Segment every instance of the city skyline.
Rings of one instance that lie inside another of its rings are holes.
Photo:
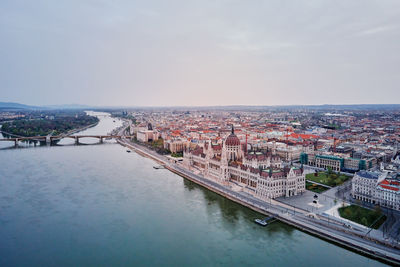
[[[400,266],[400,0],[354,0],[342,1],[320,0],[202,0],[57,0],[2,0],[0,4],[0,193],[0,266],[102,266],[215,266],[258,265],[277,266]]]
[[[0,72],[2,96],[1,101],[38,105],[65,104],[73,103],[100,106],[194,106],[251,105],[378,104],[396,104],[400,94],[398,87],[400,77],[397,72],[400,66],[400,57],[398,51],[400,40],[400,3],[396,1],[351,1],[344,4],[315,1],[304,3],[292,1],[264,1],[253,3],[233,1],[181,2],[91,1],[24,2],[4,1],[0,5],[0,34],[2,34]]]

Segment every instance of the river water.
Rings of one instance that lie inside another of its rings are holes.
[[[260,265],[265,266],[379,266],[381,263],[312,236],[280,222],[276,222],[265,228],[256,225],[253,220],[262,216],[180,177],[166,170],[153,169],[155,163],[134,153],[127,153],[125,148],[110,140],[96,146],[97,139],[81,140],[91,145],[72,145],[73,140],[62,140],[59,146],[26,146],[16,149],[12,148],[13,143],[4,142],[0,151],[0,266],[160,266]],[[98,125],[79,134],[104,134],[121,125],[121,121],[113,119],[106,115],[97,113],[101,117]]]

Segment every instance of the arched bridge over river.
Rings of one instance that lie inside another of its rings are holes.
[[[19,136],[21,137],[5,138],[1,138],[0,141],[3,141],[14,142],[15,146],[18,146],[18,142],[21,141],[31,141],[44,142],[48,144],[53,144],[58,141],[64,138],[69,138],[75,140],[75,144],[79,144],[79,140],[83,138],[96,138],[100,140],[98,141],[102,144],[104,139],[119,139],[123,137],[126,138],[133,138],[133,136],[111,135],[60,135],[58,136],[39,136],[25,137]]]

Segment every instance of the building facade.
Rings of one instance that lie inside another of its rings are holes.
[[[142,142],[157,141],[159,137],[159,133],[155,130],[153,130],[153,128],[151,124],[149,122],[147,129],[142,129],[137,131],[136,136],[138,141]]]
[[[204,147],[196,147],[195,149],[184,151],[184,166],[189,169],[197,172],[201,174],[206,178],[216,181],[223,184],[233,184],[242,188],[242,190],[262,199],[282,197],[283,196],[288,197],[300,194],[305,192],[305,174],[301,168],[287,167],[283,167],[283,163],[279,156],[270,154],[264,154],[255,152],[247,154],[240,141],[235,134],[232,127],[232,133],[220,144],[205,143]]]
[[[347,157],[343,157],[338,154],[332,155],[334,154],[327,154],[301,153],[300,158],[300,162],[307,165],[325,169],[330,168],[335,171],[348,171],[355,172],[361,170],[367,170],[373,168],[377,166],[377,160],[374,158],[367,158],[363,159]]]
[[[385,175],[388,173],[377,172],[359,171],[354,175],[352,182],[352,194],[353,198],[370,203],[397,210],[400,210],[400,179],[396,173],[388,177]]]
[[[376,188],[374,196],[376,201],[378,205],[389,208],[397,210],[400,210],[400,183],[399,179],[386,178],[378,184],[377,188]]]
[[[188,146],[187,141],[183,140],[166,140],[164,143],[164,148],[169,150],[172,153],[176,153],[183,152]]]

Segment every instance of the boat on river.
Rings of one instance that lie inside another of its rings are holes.
[[[262,226],[266,226],[269,224],[265,221],[260,219],[255,219],[255,223],[256,223]]]
[[[157,166],[153,166],[154,169],[165,169],[165,166],[161,165]]]
[[[270,216],[264,219],[265,220],[259,219],[255,219],[254,222],[262,226],[266,226],[276,220],[275,219],[273,216]]]

